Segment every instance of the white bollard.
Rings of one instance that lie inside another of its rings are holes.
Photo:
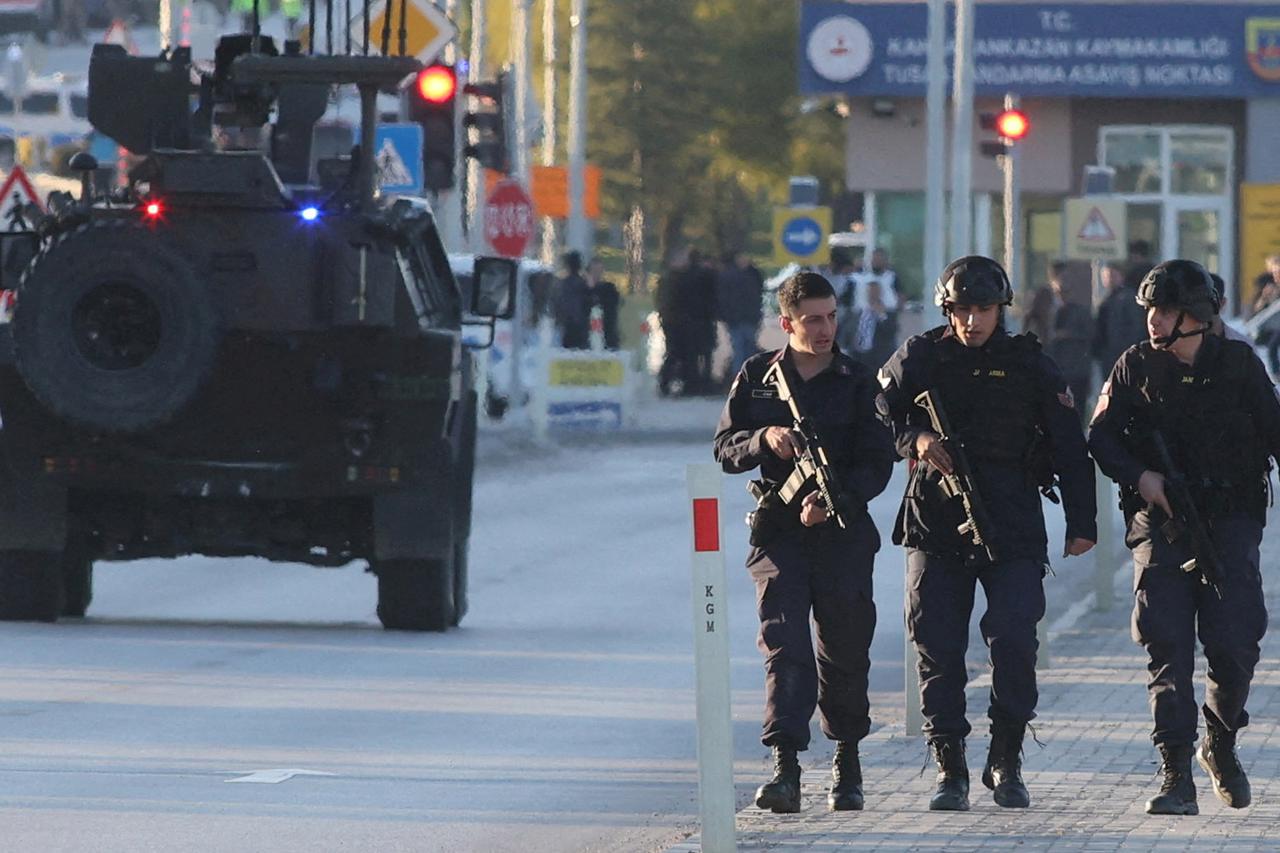
[[[706,853],[719,853],[736,850],[732,725],[730,702],[729,642],[727,627],[727,600],[725,564],[720,545],[722,537],[719,511],[722,476],[720,466],[713,464],[689,464],[687,468],[687,481],[691,504],[692,528],[692,606],[694,633],[696,678],[697,740],[701,825],[701,849]]]

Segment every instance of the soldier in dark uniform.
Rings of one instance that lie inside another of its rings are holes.
[[[823,733],[836,742],[829,806],[834,810],[862,809],[863,795],[858,743],[870,730],[868,691],[869,651],[876,619],[872,590],[873,560],[881,542],[865,506],[886,487],[893,466],[891,439],[875,413],[876,385],[870,371],[835,348],[837,298],[829,282],[819,274],[803,272],[788,279],[778,291],[782,327],[789,335],[785,349],[752,355],[737,374],[714,439],[715,457],[729,474],[761,469],[757,487],[772,496],[794,471],[794,458],[802,440],[788,407],[764,376],[778,362],[802,411],[813,422],[843,490],[844,530],[828,518],[816,491],[798,495],[790,504],[762,500],[772,536],[763,542],[755,532],[746,564],[755,581],[760,625],[758,644],[765,657],[766,701],[762,742],[773,749],[775,775],[757,791],[756,805],[777,812],[797,812],[800,807],[800,768],[796,752],[807,749],[814,706],[820,710]],[[811,612],[816,628],[816,659],[809,626]]]
[[[1030,335],[1011,335],[1004,329],[1004,307],[1012,303],[1012,289],[1003,268],[988,257],[968,256],[949,263],[935,285],[935,298],[949,322],[907,341],[880,371],[880,412],[893,427],[898,454],[910,461],[911,473],[894,532],[894,542],[907,547],[908,630],[917,651],[925,734],[939,769],[937,789],[929,804],[931,810],[968,810],[969,779],[963,741],[971,730],[965,714],[966,650],[976,582],[982,583],[989,606],[979,625],[990,652],[993,684],[990,693],[991,745],[982,779],[1000,806],[1026,808],[1031,800],[1021,777],[1021,747],[1027,723],[1034,718],[1038,696],[1035,669],[1038,646],[1036,627],[1046,610],[1042,579],[1049,561],[1040,492],[1059,478],[1067,523],[1064,556],[1085,554],[1096,541],[1094,476],[1072,395],[1058,368]],[[957,530],[966,520],[960,500],[945,494],[942,475],[954,472],[956,444],[962,446],[990,522],[982,549],[971,534]],[[914,401],[931,390],[949,418],[952,441],[941,442],[925,410]]]
[[[1212,779],[1216,794],[1231,807],[1250,805],[1250,785],[1235,753],[1237,733],[1250,721],[1245,706],[1267,621],[1259,565],[1259,549],[1266,512],[1269,457],[1280,459],[1280,401],[1251,345],[1208,333],[1217,303],[1209,274],[1196,262],[1176,260],[1156,265],[1140,284],[1136,300],[1146,308],[1149,341],[1127,349],[1120,357],[1101,392],[1090,429],[1089,445],[1102,470],[1119,484],[1135,569],[1134,639],[1148,650],[1149,698],[1154,718],[1153,740],[1162,757],[1163,786],[1145,808],[1152,814],[1197,814],[1196,791],[1191,775],[1191,759],[1198,732],[1194,678],[1197,629],[1208,664],[1204,714],[1207,734],[1195,756]],[[1200,569],[1183,570],[1194,553],[1186,538],[1164,526],[1171,511],[1158,444],[1162,439],[1186,484],[1222,566],[1216,592]]]

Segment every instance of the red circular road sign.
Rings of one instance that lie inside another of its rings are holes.
[[[494,186],[486,202],[484,222],[486,239],[498,254],[511,258],[521,258],[532,235],[534,216],[532,201],[520,184],[510,180],[502,180]]]

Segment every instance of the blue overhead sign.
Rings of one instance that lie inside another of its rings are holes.
[[[381,192],[397,194],[419,194],[423,191],[424,177],[423,127],[416,123],[379,124],[375,130],[374,155],[375,182]]]
[[[974,54],[976,93],[990,95],[1128,97],[1280,97],[1280,5],[1240,4],[1067,4],[1063,5],[975,3]],[[826,94],[924,96],[926,82],[927,24],[925,3],[871,4],[809,0],[801,4],[799,51],[799,87],[802,95]],[[947,73],[951,73],[954,15],[948,6]]]

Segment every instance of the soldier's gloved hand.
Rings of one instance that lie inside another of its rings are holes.
[[[764,435],[764,441],[771,451],[781,459],[786,460],[794,458],[801,451],[800,436],[794,429],[781,426],[773,426],[766,429]]]
[[[1067,539],[1064,546],[1064,558],[1070,556],[1080,556],[1086,553],[1094,547],[1095,541],[1077,537]]]
[[[820,492],[814,491],[805,496],[802,501],[800,518],[803,525],[807,527],[812,527],[826,522],[829,517],[821,501]]]
[[[1142,498],[1150,505],[1157,506],[1163,510],[1168,518],[1172,518],[1172,510],[1166,496],[1164,486],[1165,479],[1163,474],[1152,470],[1146,470],[1141,476],[1138,482],[1138,488]]]
[[[916,442],[916,455],[918,460],[926,463],[937,471],[947,475],[951,474],[953,470],[953,463],[940,437],[932,432],[922,431],[918,436]]]

